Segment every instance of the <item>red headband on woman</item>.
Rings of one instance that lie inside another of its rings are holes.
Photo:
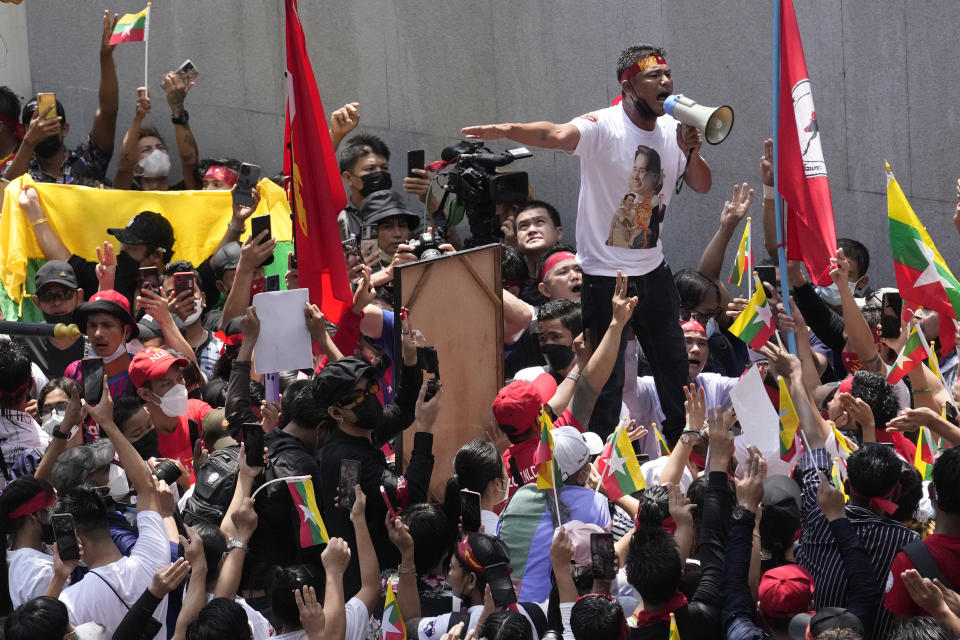
[[[41,491],[25,503],[21,505],[10,513],[9,518],[14,519],[35,513],[48,507],[53,504],[55,500],[55,496],[44,491]]]
[[[218,180],[232,186],[236,185],[238,180],[238,173],[222,165],[213,165],[209,167],[204,175],[204,180],[212,179],[213,180]]]
[[[0,123],[12,129],[18,140],[22,141],[24,136],[24,128],[22,124],[14,119],[0,113]]]
[[[474,572],[481,574],[485,574],[485,569],[473,553],[469,540],[469,536],[465,536],[462,540],[457,543],[457,555],[459,560]]]
[[[540,275],[540,281],[543,281],[548,273],[559,263],[568,259],[575,259],[576,257],[574,253],[567,251],[559,251],[550,256],[545,263]]]

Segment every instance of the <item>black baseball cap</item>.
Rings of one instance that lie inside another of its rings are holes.
[[[806,640],[809,626],[809,636],[816,639],[822,632],[833,629],[849,629],[865,637],[865,628],[860,618],[845,608],[831,607],[823,607],[812,613],[801,613],[794,616],[789,623],[788,631],[790,636],[794,640]]]
[[[404,216],[408,218],[411,231],[420,225],[420,217],[406,208],[400,195],[390,190],[380,190],[372,193],[365,198],[359,208],[359,216],[364,224],[373,224],[394,216]]]
[[[241,253],[241,244],[238,242],[229,242],[216,251],[211,260],[210,265],[217,279],[220,279],[226,271],[236,269],[238,265]]]
[[[58,283],[72,289],[78,289],[78,284],[75,272],[71,265],[66,262],[58,260],[50,260],[38,269],[35,275],[35,286],[38,291],[43,286],[50,283]]]
[[[311,389],[315,400],[321,410],[325,410],[329,406],[342,399],[363,376],[376,381],[379,372],[378,368],[371,365],[359,358],[351,356],[326,365],[312,380]]]
[[[763,482],[764,493],[762,503],[764,509],[778,507],[792,514],[798,519],[800,518],[800,511],[801,491],[795,480],[785,475],[770,475]]]
[[[134,216],[124,228],[108,228],[107,232],[115,237],[124,244],[137,245],[149,245],[159,247],[169,251],[171,250],[175,241],[172,225],[161,214],[150,211],[143,211]]]

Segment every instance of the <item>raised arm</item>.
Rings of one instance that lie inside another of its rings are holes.
[[[697,271],[706,277],[719,283],[723,266],[726,249],[737,228],[753,201],[754,197],[754,192],[745,181],[742,185],[734,185],[732,199],[726,201],[720,215],[720,225],[705,249],[698,264]]]
[[[27,172],[30,162],[34,156],[36,146],[48,137],[59,134],[61,129],[62,117],[56,115],[56,105],[52,105],[42,113],[36,108],[27,129],[22,141],[13,159],[4,172],[2,177],[11,181]],[[48,119],[47,115],[55,116]]]
[[[775,372],[786,379],[790,395],[798,415],[801,427],[811,449],[823,448],[832,429],[816,408],[811,395],[804,384],[802,374],[800,361],[797,357],[769,342],[761,350],[769,359]]]
[[[62,423],[54,427],[53,437],[49,445],[44,453],[38,466],[34,473],[34,477],[49,481],[54,467],[58,458],[67,448],[70,431],[75,426],[80,426],[84,414],[81,400],[76,387],[71,385],[68,404]]]
[[[460,131],[468,139],[495,140],[506,138],[522,144],[543,148],[570,151],[575,151],[581,137],[579,131],[573,124],[557,124],[545,121],[530,123],[506,123],[465,127]]]
[[[415,544],[407,526],[400,518],[391,518],[389,512],[386,517],[386,526],[389,539],[400,552],[401,560],[398,570],[398,583],[396,593],[397,602],[404,620],[411,621],[421,616],[421,610],[418,590],[416,569],[414,556]]]
[[[151,102],[148,88],[142,87],[137,89],[138,95],[134,116],[128,129],[124,135],[114,177],[114,189],[129,189],[134,176],[134,169],[139,159],[139,133],[144,119],[151,112]]]
[[[109,11],[104,11],[103,20],[103,27],[100,50],[100,76],[98,100],[98,108],[95,114],[90,136],[95,146],[108,157],[113,154],[119,95],[118,81],[113,56],[114,45],[110,45],[109,41],[119,18],[119,14],[114,14],[112,20]]]
[[[381,593],[380,570],[377,553],[370,535],[366,520],[366,497],[358,483],[355,487],[355,500],[349,515],[355,531],[356,546],[361,580],[361,587],[356,595],[364,604],[368,612],[372,610]]]
[[[245,444],[241,443],[238,458],[238,470],[234,493],[220,526],[226,538],[236,540],[247,546],[257,525],[257,515],[253,507],[253,500],[249,498],[256,477],[263,471],[263,467],[251,467],[246,464]],[[243,547],[233,547],[229,552],[220,571],[213,597],[222,597],[233,598],[237,594],[247,550]]]
[[[683,388],[685,396],[686,423],[683,433],[674,446],[667,462],[662,469],[660,479],[660,484],[679,483],[682,478],[694,445],[699,441],[699,435],[705,421],[707,413],[704,387],[697,389],[693,383]]]
[[[321,560],[326,573],[326,579],[323,610],[325,619],[324,637],[334,639],[344,638],[346,629],[346,617],[343,578],[350,559],[351,551],[346,542],[341,538],[331,538],[321,555]]]
[[[762,213],[764,245],[767,252],[772,258],[778,253],[775,211],[775,198],[773,164],[773,141],[771,137],[764,141],[764,151],[761,157],[760,166],[764,195],[762,201]]]
[[[831,259],[830,275],[839,289],[841,297],[845,330],[849,343],[861,360],[867,370],[877,373],[885,373],[883,365],[876,348],[871,329],[857,306],[853,293],[849,286],[849,262],[844,256],[843,249],[838,249],[835,258]]]
[[[184,78],[176,72],[168,72],[163,78],[163,86],[168,104],[171,110],[171,117],[174,124],[178,150],[181,159],[183,180],[187,189],[197,189],[201,187],[198,174],[199,162],[199,153],[197,144],[189,125],[187,112],[184,107],[185,98],[190,89],[194,86],[194,82],[185,83]]]
[[[138,306],[152,317],[157,323],[161,330],[167,348],[178,351],[199,366],[194,350],[177,327],[170,312],[168,300],[151,290],[143,289],[137,300]]]
[[[529,305],[515,296],[504,288],[502,292],[503,312],[503,339],[505,346],[515,343],[527,329],[533,319],[533,312]]]
[[[331,114],[329,132],[334,151],[335,151],[344,138],[358,125],[360,120],[359,107],[359,102],[346,103],[343,107],[336,110]]]
[[[232,286],[223,307],[220,329],[224,329],[233,318],[243,315],[245,310],[251,303],[250,289],[254,272],[273,252],[276,246],[276,240],[272,238],[267,238],[268,231],[263,231],[254,238],[251,234],[243,244]]]
[[[37,241],[47,260],[55,260],[68,261],[71,253],[51,226],[40,203],[36,189],[31,185],[22,188],[18,197],[18,203],[28,217]]]

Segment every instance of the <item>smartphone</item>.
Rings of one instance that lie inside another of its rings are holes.
[[[195,276],[193,272],[178,272],[173,275],[175,296],[179,296],[182,292],[188,292],[192,294],[194,291]]]
[[[460,492],[461,519],[463,530],[466,533],[479,532],[481,525],[481,517],[480,513],[481,509],[480,494],[463,488]]]
[[[778,284],[777,281],[776,267],[771,265],[759,265],[754,267],[754,268],[761,282],[770,284],[775,290]]]
[[[280,279],[279,275],[275,274],[273,275],[269,275],[265,277],[265,291],[269,292],[276,291],[280,291]]]
[[[176,71],[176,73],[182,77],[185,84],[195,81],[199,74],[199,72],[195,64],[190,59],[186,59]]]
[[[233,192],[233,204],[239,206],[253,206],[253,199],[251,195],[251,190],[257,186],[261,172],[261,168],[257,165],[246,163],[242,163],[239,168],[236,186]]]
[[[256,237],[265,230],[267,233],[266,237],[260,243],[270,240],[272,234],[270,214],[265,214],[251,218],[251,236]],[[271,264],[273,261],[274,257],[271,253],[259,266],[263,266]]]
[[[54,93],[37,93],[37,112],[42,118],[46,110],[52,106],[54,108],[47,114],[46,119],[54,119],[58,117],[56,106],[56,97]]]
[[[592,563],[592,577],[606,580],[610,580],[614,578],[616,574],[614,539],[612,533],[591,533],[590,540]]]
[[[379,489],[383,500],[392,519],[396,519],[397,515],[393,508],[384,486],[380,485]]]
[[[355,492],[354,487],[359,483],[360,464],[360,460],[345,459],[340,460],[340,472],[338,488],[339,507],[348,511],[352,509],[355,501]]]
[[[894,339],[899,337],[901,333],[901,324],[902,298],[898,292],[885,292],[882,296],[881,337],[886,338]]]
[[[517,603],[516,594],[510,576],[508,564],[503,563],[498,563],[485,567],[485,571],[487,583],[490,587],[492,596],[495,604],[499,608],[504,608]]]
[[[363,226],[361,230],[360,249],[361,258],[366,265],[372,267],[379,263],[380,257],[378,247],[378,232],[376,224],[368,224]]]
[[[256,295],[265,291],[265,278],[256,278],[251,281],[250,292],[250,296],[251,300]]]
[[[84,393],[84,400],[90,405],[95,405],[99,403],[101,399],[103,391],[104,372],[103,359],[99,357],[90,357],[81,360],[81,374],[83,379]]]
[[[140,267],[138,276],[139,282],[139,290],[147,290],[160,294],[160,287],[159,272],[157,267]]]
[[[342,241],[342,250],[345,255],[354,254],[360,257],[360,248],[359,241],[354,237]]]
[[[244,442],[246,464],[251,467],[261,467],[265,466],[263,451],[264,445],[264,433],[259,423],[244,423],[242,426]]]
[[[73,517],[70,513],[52,514],[50,519],[53,529],[59,555],[63,561],[74,561],[80,559],[79,546]]]
[[[425,152],[423,149],[421,149],[408,151],[407,157],[408,177],[415,177],[413,170],[416,169],[424,170],[425,158]]]

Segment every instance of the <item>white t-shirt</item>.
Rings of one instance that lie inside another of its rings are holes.
[[[434,617],[425,617],[420,619],[417,630],[419,640],[431,640],[443,636],[448,630],[450,618],[451,614],[447,613]],[[475,605],[468,608],[469,621],[463,631],[464,634],[471,629],[476,628],[479,618],[483,611],[483,605]]]
[[[0,416],[0,454],[6,462],[8,470],[12,470],[13,466],[24,452],[35,449],[42,455],[49,444],[51,437],[29,414],[21,411],[6,411],[6,415]],[[7,484],[8,480],[0,472],[0,490]]]
[[[667,115],[659,117],[653,131],[640,130],[627,116],[622,105],[616,105],[580,116],[569,122],[580,131],[580,139],[573,153],[581,159],[581,182],[576,230],[577,256],[585,274],[614,277],[619,269],[626,275],[643,275],[655,269],[664,260],[659,238],[665,213],[686,160],[676,142],[677,120]],[[656,170],[656,164],[660,164],[660,174]]]
[[[67,606],[71,624],[76,625],[90,621],[98,622],[112,633],[127,613],[128,607],[135,603],[149,585],[156,571],[170,563],[170,547],[162,517],[156,511],[139,511],[137,517],[138,537],[130,556],[104,566],[95,568],[79,582],[65,589],[59,598]],[[158,606],[153,617],[163,624],[155,639],[167,638],[165,624],[168,602],[166,596]]]
[[[6,554],[8,566],[8,585],[11,601],[14,608],[35,597],[43,595],[54,573],[53,556],[29,547],[10,551]]]
[[[253,630],[253,640],[262,640],[275,637],[276,633],[274,629],[267,619],[258,611],[250,606],[242,597],[236,596],[234,601],[243,608],[247,615],[248,622]],[[206,602],[208,603],[215,598],[213,593],[207,593]]]

